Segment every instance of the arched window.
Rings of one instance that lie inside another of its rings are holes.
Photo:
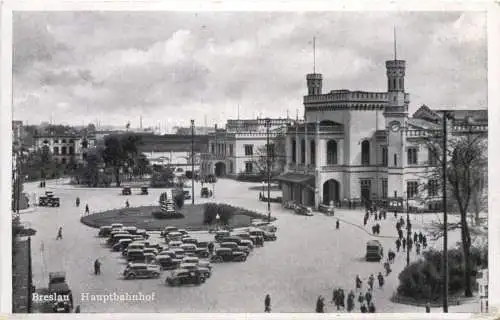
[[[316,151],[315,142],[313,139],[310,143],[310,162],[313,166],[315,164],[316,158]]]
[[[370,163],[370,144],[368,140],[364,140],[361,145],[361,151],[362,155],[361,164],[364,165],[369,165]]]
[[[337,164],[337,143],[335,140],[331,140],[327,142],[327,163],[328,165]]]
[[[403,78],[400,78],[399,81],[399,89],[402,91],[404,91],[404,82]]]
[[[295,163],[296,163],[296,156],[297,158],[296,149],[296,141],[294,138],[292,141],[292,162]]]
[[[382,150],[382,164],[383,166],[387,166],[388,164],[388,151],[387,147],[383,147]]]
[[[305,155],[306,145],[305,140],[302,140],[301,143],[301,159],[300,163],[305,163]]]

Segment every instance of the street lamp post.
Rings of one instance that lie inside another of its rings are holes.
[[[268,222],[271,222],[271,218],[270,197],[270,182],[271,178],[270,169],[271,164],[270,155],[270,138],[269,133],[270,123],[271,119],[267,118],[265,120],[266,127],[267,145],[267,153],[266,151],[267,159],[267,186],[268,190],[267,195],[267,200],[268,218]]]
[[[442,190],[443,224],[444,228],[443,243],[443,276],[444,280],[443,289],[443,312],[446,313],[448,312],[448,284],[449,280],[448,275],[448,236],[447,232],[448,228],[447,223],[447,191],[446,187],[447,183],[447,122],[448,112],[445,111],[443,114],[443,132],[442,171],[443,177],[442,186]]]
[[[191,197],[192,201],[192,205],[194,205],[195,201],[194,182],[194,178],[195,174],[194,169],[194,119],[192,119],[191,122],[191,156],[192,180],[192,193]]]
[[[410,250],[409,245],[411,238],[410,222],[409,213],[409,193],[407,189],[406,194],[406,204],[407,222],[407,255],[406,259],[407,265],[408,267],[410,263]]]

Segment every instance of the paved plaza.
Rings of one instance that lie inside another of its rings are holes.
[[[33,211],[22,215],[21,220],[38,231],[32,239],[32,251],[34,283],[38,288],[47,286],[49,272],[63,270],[67,273],[67,280],[73,292],[76,305],[80,305],[83,312],[264,312],[264,296],[270,293],[273,312],[314,312],[317,297],[322,294],[328,302],[332,299],[332,288],[354,289],[354,279],[358,273],[363,280],[365,287],[368,276],[383,271],[382,263],[364,261],[366,241],[374,238],[370,233],[373,220],[363,229],[361,210],[337,210],[334,218],[318,213],[311,217],[296,215],[293,211],[284,209],[278,204],[271,204],[272,213],[276,218],[278,241],[266,242],[264,248],[256,248],[245,263],[226,263],[214,265],[212,277],[202,286],[188,287],[169,287],[164,284],[167,271],[159,279],[141,280],[123,280],[120,275],[126,265],[119,253],[113,252],[104,244],[105,239],[97,237],[97,230],[83,225],[79,220],[84,211],[85,203],[89,205],[91,213],[122,207],[128,198],[131,206],[156,205],[162,189],[150,189],[150,195],[140,197],[135,189],[132,196],[121,196],[119,188],[99,189],[76,188],[61,182],[49,181],[46,188],[61,198],[61,206],[57,208],[40,207]],[[248,189],[255,184],[222,179],[216,183],[215,201],[227,203],[266,213],[267,204],[258,200],[258,191]],[[390,299],[398,284],[397,277],[406,262],[406,253],[399,253],[392,267],[393,271],[386,279],[384,288],[374,290],[374,302],[378,312],[425,312],[425,308],[392,303]],[[118,294],[155,293],[153,302],[99,302],[81,301],[82,294],[105,294],[114,292]],[[381,236],[377,238],[383,244],[385,253],[391,247],[395,252],[395,219],[389,213],[386,220],[381,221]],[[411,216],[415,231],[438,216],[433,214]],[[450,307],[450,312],[479,312],[479,305],[475,303]],[[102,276],[93,276],[93,262],[97,257],[102,263]],[[35,183],[27,183],[24,191],[31,194],[44,192]],[[195,238],[211,240],[212,236],[205,232],[195,232]],[[200,184],[195,184],[196,203],[208,201],[199,198]],[[459,240],[458,233],[450,233],[450,247]],[[56,240],[57,230],[61,225],[63,229],[63,240]],[[327,303],[325,312],[335,312],[333,304]],[[74,203],[78,195],[82,204],[78,209]],[[341,221],[339,231],[334,228],[338,217]],[[360,312],[357,303],[354,311]],[[441,244],[430,242],[430,246]],[[412,253],[412,259],[418,258]],[[442,311],[436,308],[432,312]]]

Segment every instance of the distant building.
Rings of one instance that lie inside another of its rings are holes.
[[[266,154],[267,136],[266,119],[243,119],[241,120],[228,120],[225,129],[216,129],[216,132],[209,135],[208,149],[208,153],[202,155],[201,171],[203,175],[213,174],[217,176],[230,176],[235,177],[241,174],[252,175],[260,174],[263,169],[266,170],[267,166],[262,166],[262,159]],[[270,119],[269,138],[270,136],[270,145],[274,146],[276,138],[283,134],[287,125],[291,123],[291,119]]]
[[[35,137],[35,150],[40,150],[47,148],[56,162],[60,164],[67,164],[74,160],[77,163],[83,163],[86,159],[88,150],[96,145],[96,138],[92,135],[85,136],[76,134],[56,135],[52,135],[39,135]]]
[[[23,129],[23,123],[24,122],[15,120],[13,121],[12,122],[12,140],[14,145],[21,146],[22,144],[22,139],[24,134]]]
[[[211,134],[215,132],[215,127],[197,127],[195,124],[194,133],[196,135],[206,135]],[[191,127],[173,127],[174,131],[179,135],[191,135],[192,131]]]

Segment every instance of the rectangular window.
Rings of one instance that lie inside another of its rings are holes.
[[[416,197],[418,194],[418,182],[416,181],[408,181],[407,184],[407,195],[408,199],[412,199]]]
[[[230,163],[229,169],[229,173],[233,173],[233,169],[234,171],[233,167],[233,163],[231,160],[230,162],[229,165]]]
[[[360,183],[361,189],[361,199],[362,201],[366,201],[371,199],[371,180],[369,179],[361,179]]]
[[[233,156],[233,146],[231,143],[229,146],[229,155],[232,156]]]
[[[388,152],[387,147],[383,147],[382,150],[382,165],[384,166],[388,166]]]
[[[428,149],[428,162],[429,166],[436,166],[437,164],[436,150],[430,149]]]
[[[438,187],[439,189],[438,181],[435,179],[428,181],[428,194],[430,197],[434,197],[438,195]]]
[[[245,173],[249,174],[253,173],[253,163],[251,162],[245,162]]]
[[[214,154],[215,154],[215,146],[213,143],[211,146],[211,153]]]
[[[253,145],[246,145],[244,146],[245,150],[245,154],[246,156],[250,156],[253,155]]]
[[[417,149],[418,148],[408,148],[407,153],[408,159],[408,164],[410,165],[414,165],[418,164]]]
[[[61,153],[62,155],[66,155],[67,154],[67,150],[66,147],[62,147],[61,149]]]
[[[383,179],[382,182],[382,198],[385,199],[388,197],[388,179]]]

